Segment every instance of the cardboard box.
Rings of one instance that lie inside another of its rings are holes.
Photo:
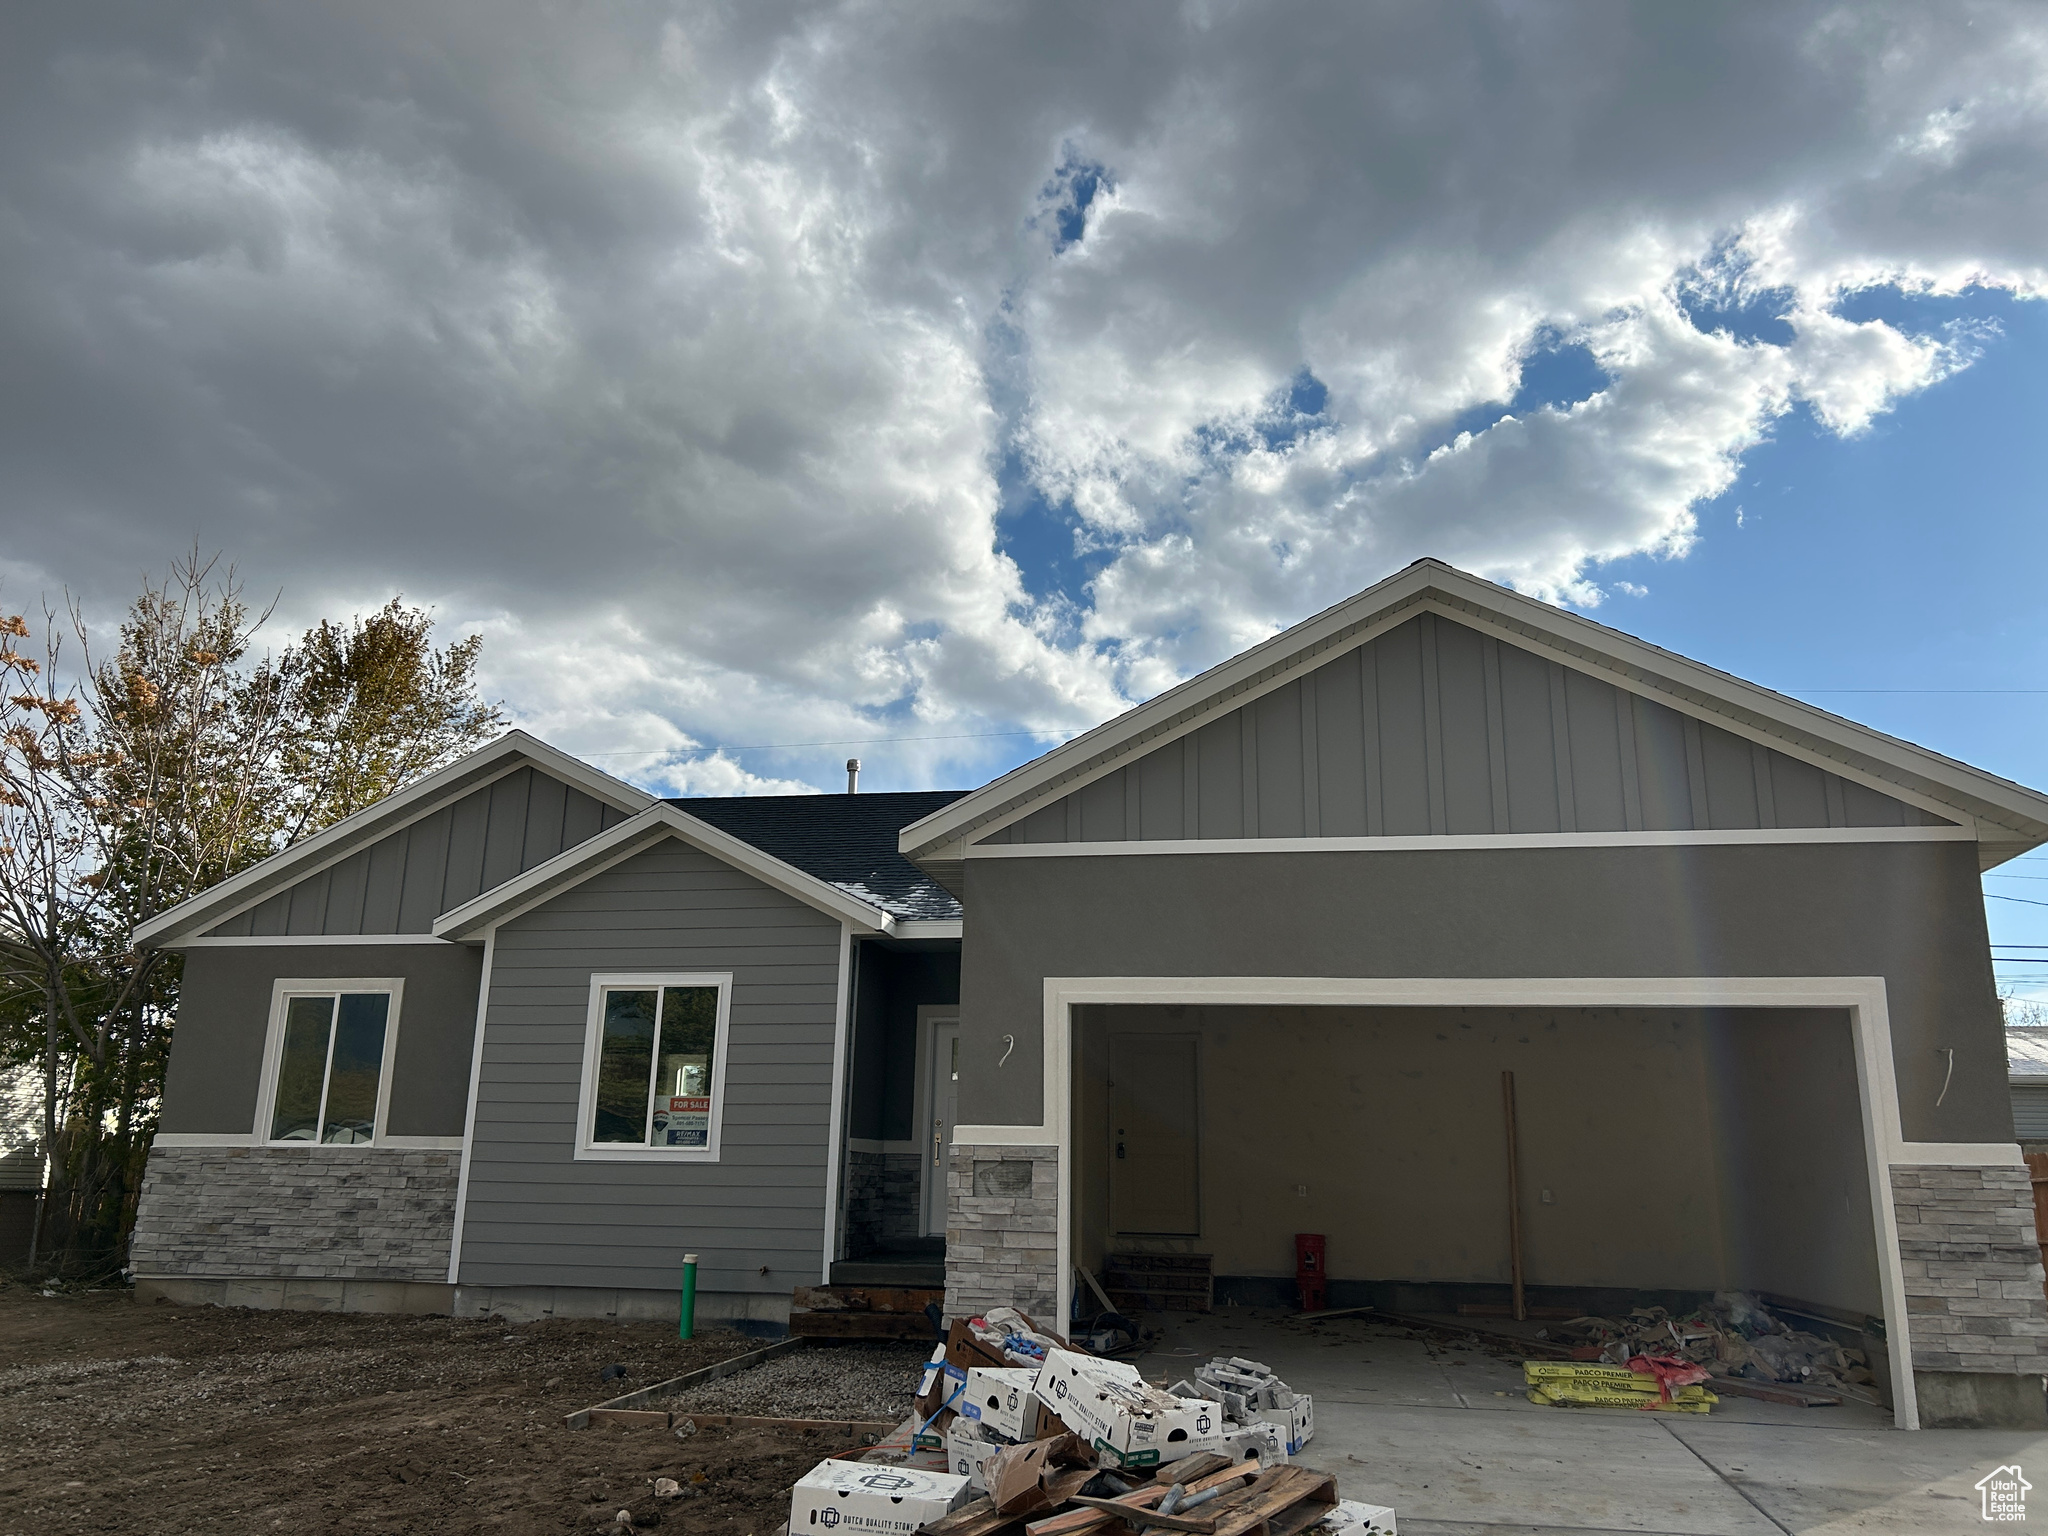
[[[966,1477],[973,1492],[977,1494],[985,1493],[987,1488],[982,1469],[987,1460],[1008,1443],[989,1434],[979,1421],[956,1416],[948,1429],[945,1440],[949,1473]]]
[[[1044,1409],[1033,1392],[1038,1373],[1037,1369],[972,1367],[964,1373],[964,1390],[956,1410],[964,1417],[980,1421],[986,1428],[1013,1442],[1037,1438]]]
[[[1281,1434],[1287,1453],[1297,1456],[1313,1434],[1314,1426],[1312,1398],[1309,1393],[1292,1394],[1293,1400],[1289,1407],[1254,1410],[1250,1422],[1271,1424]]]
[[[1304,1536],[1397,1536],[1396,1515],[1392,1508],[1353,1501],[1340,1501],[1326,1517],[1311,1528]]]
[[[967,1478],[950,1473],[868,1463],[829,1460],[822,1462],[793,1486],[789,1536],[823,1536],[827,1533],[844,1533],[848,1536],[911,1536],[920,1526],[938,1520],[971,1497]]]
[[[1130,1468],[1156,1466],[1223,1447],[1224,1422],[1220,1406],[1210,1400],[1178,1398],[1145,1384],[1135,1367],[1054,1349],[1040,1369],[1034,1391],[1054,1414],[1096,1452],[1105,1466]]]

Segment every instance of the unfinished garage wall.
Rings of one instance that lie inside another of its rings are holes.
[[[1740,1288],[1793,1297],[1861,1314],[1884,1314],[1854,1049],[1847,1017],[1835,1010],[1730,1010],[1713,1016],[1708,1033],[1716,1158],[1730,1282]]]
[[[1295,1232],[1325,1232],[1334,1279],[1505,1282],[1509,1279],[1507,1178],[1500,1072],[1515,1071],[1519,1101],[1525,1267],[1532,1284],[1696,1290],[1729,1283],[1720,1185],[1712,1170],[1710,1019],[1678,1010],[1224,1007],[1087,1007],[1075,1056],[1077,1252],[1093,1268],[1114,1236],[1110,1220],[1109,1039],[1122,1032],[1195,1035],[1200,1044],[1201,1232],[1179,1242],[1148,1238],[1126,1246],[1211,1252],[1218,1276],[1291,1276]]]

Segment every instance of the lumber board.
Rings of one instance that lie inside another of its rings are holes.
[[[937,1301],[943,1307],[944,1288],[863,1286],[798,1286],[792,1292],[792,1310],[916,1314],[921,1315],[927,1305]]]
[[[1470,1336],[1516,1350],[1530,1357],[1563,1360],[1570,1358],[1570,1348],[1547,1340],[1538,1340],[1507,1332],[1404,1313],[1384,1311],[1377,1314],[1380,1318],[1403,1326],[1449,1334]]]
[[[1170,1470],[1172,1474],[1150,1486],[1106,1502],[1142,1515],[1163,1499],[1175,1481],[1182,1481],[1190,1494],[1246,1477],[1257,1464],[1230,1462],[1228,1458],[1211,1453],[1201,1453],[1157,1470],[1163,1475]],[[1055,1514],[1027,1526],[1028,1536],[1079,1536],[1102,1529],[1120,1517],[1112,1512],[1085,1508]]]
[[[873,1435],[878,1439],[887,1435],[896,1426],[886,1421],[838,1421],[738,1415],[700,1414],[677,1410],[668,1416],[677,1427],[687,1422],[699,1427],[755,1428],[812,1432],[836,1432],[851,1440]]]
[[[592,1414],[599,1409],[618,1410],[644,1407],[661,1397],[672,1395],[693,1386],[728,1377],[802,1347],[804,1340],[792,1337],[743,1353],[653,1385],[628,1393],[566,1416],[566,1428],[577,1429],[589,1428]]]
[[[1737,1378],[1711,1376],[1706,1386],[1717,1393],[1805,1407],[1840,1406],[1843,1400],[1840,1396],[1790,1384],[1770,1383]]]
[[[1020,1517],[1003,1514],[996,1509],[991,1499],[984,1495],[965,1504],[938,1520],[920,1528],[919,1536],[993,1536],[1009,1528],[1021,1526]]]
[[[788,1326],[792,1335],[801,1338],[890,1339],[936,1342],[929,1320],[920,1312],[822,1310],[791,1313]]]
[[[1337,1503],[1334,1476],[1292,1463],[1261,1474],[1250,1489],[1239,1495],[1225,1497],[1231,1508],[1216,1512],[1213,1536],[1243,1536],[1285,1511],[1305,1502],[1324,1509]]]
[[[1211,1536],[1217,1526],[1214,1516],[1184,1516],[1177,1514],[1165,1514],[1155,1509],[1143,1513],[1142,1524],[1182,1532],[1195,1533],[1195,1536]],[[1070,1497],[1069,1502],[1122,1518],[1129,1518],[1135,1513],[1130,1506],[1114,1500],[1075,1495]]]

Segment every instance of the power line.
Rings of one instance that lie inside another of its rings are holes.
[[[2039,901],[1987,892],[1983,894],[1985,899],[1991,899],[2002,900],[2014,903],[2048,907],[2048,902]]]
[[[577,753],[579,757],[611,757],[629,755],[683,756],[714,755],[720,753],[920,742],[1056,736],[1060,731],[1024,730],[1019,731],[885,738],[856,738],[773,744],[731,745],[685,748],[657,748]]]

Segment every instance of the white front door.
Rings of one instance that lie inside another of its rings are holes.
[[[956,1020],[940,1020],[932,1022],[927,1101],[929,1112],[924,1148],[925,1170],[924,1186],[926,1210],[925,1232],[943,1235],[947,1227],[947,1173],[956,1120],[959,1072],[959,1027]]]

